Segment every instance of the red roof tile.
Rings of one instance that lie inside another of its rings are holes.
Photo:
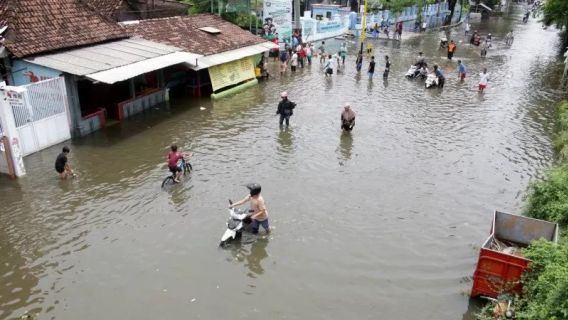
[[[134,35],[150,40],[182,48],[189,52],[204,55],[210,55],[266,42],[265,40],[213,14],[199,14],[190,16],[180,16],[165,18],[142,20],[137,24],[132,24],[126,25],[128,32]],[[198,29],[203,27],[212,27],[220,30],[221,34],[211,34]]]
[[[86,45],[127,37],[127,33],[122,27],[90,9],[87,5],[80,0],[5,0],[0,2],[0,20],[8,20],[8,29],[4,44],[16,57],[23,57],[49,51]]]

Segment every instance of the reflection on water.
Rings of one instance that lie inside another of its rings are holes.
[[[258,236],[243,232],[242,239],[231,244],[229,248],[233,257],[237,261],[242,262],[244,266],[248,269],[247,275],[251,278],[256,278],[264,273],[264,269],[262,265],[263,260],[269,256],[266,250],[269,240],[268,236]]]
[[[289,127],[284,127],[280,129],[278,136],[278,149],[279,153],[285,155],[291,153],[293,150],[293,128]]]
[[[340,136],[340,143],[339,148],[341,157],[339,158],[342,160],[350,160],[352,155],[353,142],[353,138],[352,133],[344,130],[342,130],[342,132]]]
[[[255,278],[255,277],[264,274],[264,269],[262,266],[262,261],[269,256],[268,255],[266,249],[268,243],[268,239],[259,239],[251,245],[249,254],[245,254],[246,261],[245,266],[250,270],[249,277]]]
[[[562,71],[556,55],[557,33],[533,22],[518,25],[519,15],[515,14],[472,25],[482,33],[493,32],[495,48],[481,61],[478,48],[469,46],[461,29],[450,33],[459,42],[455,58],[465,61],[469,75],[463,83],[457,80],[456,61],[448,61],[444,50],[439,50],[439,38],[445,33],[431,32],[401,42],[372,39],[378,61],[374,81],[367,80],[367,58],[360,73],[355,72],[355,55],[350,55],[342,72],[326,78],[319,63],[280,78],[277,62],[268,65],[275,77],[229,98],[216,100],[203,99],[173,100],[169,108],[157,108],[84,138],[71,141],[70,160],[80,177],[59,182],[52,168],[61,144],[25,158],[28,175],[14,182],[0,176],[0,319],[11,319],[29,309],[39,313],[41,319],[171,319],[189,316],[196,319],[221,319],[230,314],[239,319],[308,319],[346,319],[356,314],[362,319],[431,319],[452,320],[474,308],[463,294],[472,284],[459,281],[474,271],[477,253],[473,248],[485,238],[493,209],[519,213],[525,186],[551,162],[549,134],[553,127],[554,104],[564,93],[558,85]],[[243,183],[252,181],[261,182],[271,221],[278,225],[278,237],[235,246],[230,252],[216,249],[225,226],[227,198],[244,193]],[[419,51],[424,51],[429,63],[438,63],[448,74],[444,90],[425,90],[423,81],[410,81],[403,76]],[[193,153],[193,172],[167,191],[159,183],[169,174],[164,162],[168,147],[173,143]],[[291,100],[298,104],[288,129],[280,130],[275,112],[281,91],[288,91]],[[348,101],[356,107],[357,125],[352,133],[340,133],[338,117],[343,104]],[[477,94],[478,73],[487,66],[491,78],[486,94]],[[504,48],[499,42],[512,27],[517,35],[512,48]],[[393,60],[389,79],[381,84],[385,53]],[[353,40],[350,50],[355,53],[359,45]]]

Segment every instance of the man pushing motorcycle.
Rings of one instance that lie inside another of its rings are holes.
[[[257,234],[261,225],[267,234],[270,233],[270,230],[268,218],[268,212],[266,207],[265,202],[261,194],[261,188],[260,184],[256,183],[251,183],[245,186],[250,190],[249,195],[237,202],[229,205],[229,209],[243,204],[250,201],[250,208],[252,212],[250,216],[252,220],[252,233]]]

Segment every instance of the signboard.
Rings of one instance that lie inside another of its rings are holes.
[[[242,59],[241,59],[208,68],[209,73],[213,90],[215,91],[222,88],[248,80],[255,78],[254,65],[252,57],[247,57]]]
[[[273,26],[274,25],[279,36],[279,42],[290,42],[292,34],[292,0],[264,0],[263,16],[265,20],[271,17],[272,21]]]

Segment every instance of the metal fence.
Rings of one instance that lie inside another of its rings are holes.
[[[65,112],[65,86],[64,79],[60,77],[30,84],[22,87],[26,90],[21,93],[11,93],[12,105],[16,127],[19,128],[27,124],[54,116]]]

